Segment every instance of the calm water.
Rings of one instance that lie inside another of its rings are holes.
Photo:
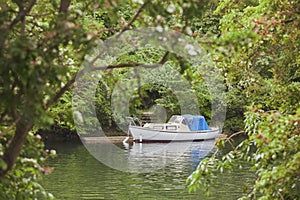
[[[100,155],[107,154],[112,157],[111,148],[105,144],[91,144],[90,148],[95,149],[93,157],[82,144],[62,143],[48,144],[48,148],[57,149],[58,157],[49,161],[49,165],[55,168],[53,173],[44,177],[42,181],[44,187],[58,199],[116,199],[121,200],[142,199],[156,199],[161,200],[168,199],[236,199],[241,195],[243,186],[248,183],[251,183],[254,179],[253,173],[246,167],[241,170],[236,170],[232,173],[218,175],[216,183],[212,189],[212,193],[210,197],[205,196],[200,190],[195,193],[189,194],[185,183],[186,179],[195,168],[200,160],[215,150],[213,141],[191,143],[188,147],[181,143],[170,144],[166,149],[166,144],[137,144],[126,146],[119,144],[115,145],[122,151],[116,159],[112,158],[112,162],[117,165],[116,161],[120,160],[119,166],[124,166],[124,170],[132,169],[133,173],[116,170],[111,168],[100,162],[95,158],[97,153]],[[135,173],[139,171],[143,173]]]

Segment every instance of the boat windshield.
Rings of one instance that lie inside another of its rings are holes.
[[[171,123],[181,123],[182,119],[182,117],[180,116],[172,116],[168,122]]]

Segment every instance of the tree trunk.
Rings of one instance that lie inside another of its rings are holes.
[[[32,120],[21,120],[16,124],[16,128],[14,136],[11,141],[3,156],[3,159],[6,163],[7,164],[7,168],[4,170],[0,170],[0,178],[4,177],[13,167],[16,162],[21,150],[24,143],[26,139],[26,137],[30,129],[32,128],[33,124]]]
[[[62,0],[60,1],[60,5],[59,12],[62,13],[67,13],[69,7],[71,2],[71,0]]]

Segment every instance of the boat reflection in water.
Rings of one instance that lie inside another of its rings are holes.
[[[180,166],[189,165],[193,168],[197,167],[199,162],[215,150],[215,140],[205,140],[207,141],[195,142],[182,142],[160,143],[133,143],[132,145],[128,145],[128,142],[123,144],[128,151],[128,162],[132,168],[133,171],[140,172],[149,172],[174,164]]]
[[[83,142],[89,152],[98,160],[110,167],[121,171],[141,173],[152,172],[170,165],[177,165],[179,170],[181,166],[186,167],[188,165],[195,168],[201,160],[215,150],[215,140],[205,140],[207,141],[193,142],[181,142],[159,143],[129,143],[117,144],[113,144],[108,142],[104,143],[88,143]]]

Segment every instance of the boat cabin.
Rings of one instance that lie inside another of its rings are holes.
[[[167,123],[147,123],[142,127],[145,127],[157,130],[168,131],[178,131],[180,132],[184,131],[186,132],[204,130],[210,130],[210,128],[206,122],[205,118],[202,116],[195,116],[187,114],[185,115],[173,115],[169,120]]]

